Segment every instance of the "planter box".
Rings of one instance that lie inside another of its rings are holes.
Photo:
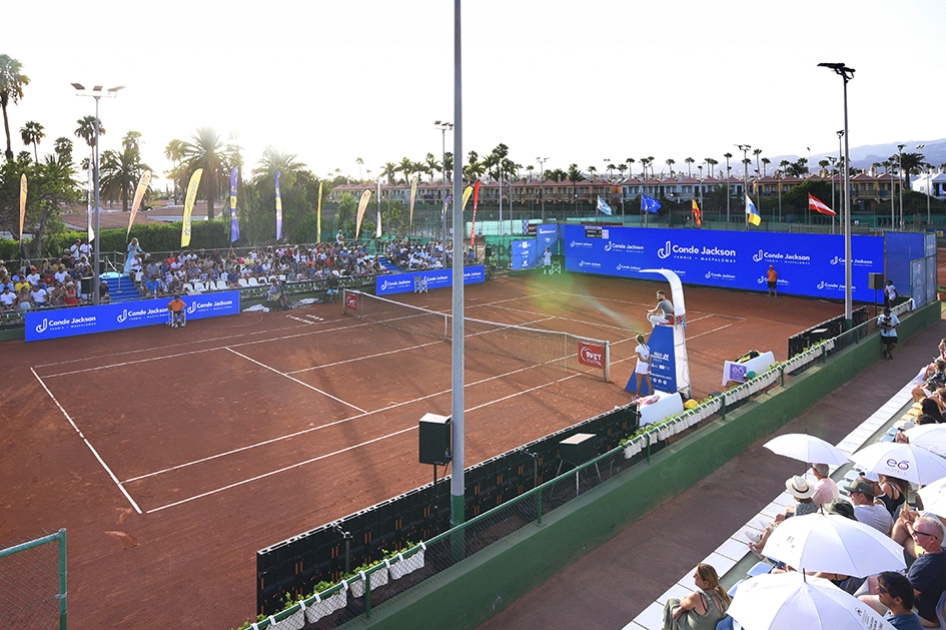
[[[364,572],[359,573],[362,579],[350,584],[350,588],[352,592],[353,597],[360,597],[364,595],[366,588],[366,579],[370,579],[372,590],[387,584],[389,580],[388,568],[384,568],[376,571],[367,576]]]
[[[271,615],[270,620],[273,623],[267,628],[270,630],[300,630],[305,626],[306,622],[305,610],[303,609],[278,622],[273,622],[273,618]]]
[[[411,556],[405,559],[398,553],[399,561],[390,565],[389,571],[391,579],[397,580],[406,575],[423,567],[425,563],[425,549],[420,550]]]
[[[305,618],[308,623],[315,623],[320,619],[330,614],[347,606],[347,590],[343,589],[332,595],[324,599],[317,596],[317,601],[309,605],[305,611]]]

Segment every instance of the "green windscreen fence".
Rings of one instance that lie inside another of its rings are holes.
[[[0,619],[4,628],[16,628],[24,630],[58,628],[63,630],[67,629],[66,568],[66,529],[61,529],[56,533],[0,550]]]

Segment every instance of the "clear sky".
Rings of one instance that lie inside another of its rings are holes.
[[[515,162],[538,167],[536,156],[550,157],[545,168],[602,167],[611,162],[654,155],[657,172],[670,157],[681,167],[685,157],[722,159],[739,142],[763,149],[763,156],[828,152],[837,148],[836,130],[843,128],[842,79],[816,63],[841,61],[858,71],[849,85],[850,145],[942,138],[946,83],[937,77],[946,58],[946,4],[942,1],[798,0],[789,4],[743,0],[651,2],[632,0],[466,0],[463,15],[463,154],[473,149],[482,154],[505,142]],[[118,148],[123,134],[133,129],[143,134],[143,157],[162,177],[169,164],[162,155],[169,139],[188,140],[200,125],[236,135],[251,169],[267,145],[296,156],[318,175],[340,172],[359,177],[358,157],[376,177],[385,161],[422,160],[429,151],[440,157],[441,137],[434,120],[453,120],[453,3],[449,0],[338,0],[242,2],[163,0],[159,2],[33,0],[7,3],[2,12],[5,27],[0,52],[19,59],[31,80],[21,104],[8,108],[15,151],[24,150],[18,131],[30,119],[41,123],[48,133],[39,151],[51,152],[54,138],[69,135],[81,156],[83,143],[73,135],[78,118],[94,113],[93,99],[77,98],[70,83],[126,87],[116,99],[101,101],[102,149]]]

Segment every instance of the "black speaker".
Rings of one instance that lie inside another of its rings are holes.
[[[596,453],[595,434],[578,433],[568,438],[559,442],[561,461],[577,466],[586,463],[595,457]]]
[[[423,464],[446,465],[452,457],[452,425],[451,418],[428,413],[419,422],[419,462]]]
[[[869,288],[875,290],[883,290],[885,282],[884,277],[882,273],[869,273]]]
[[[91,295],[93,291],[93,277],[84,277],[80,279],[80,290],[83,295]]]

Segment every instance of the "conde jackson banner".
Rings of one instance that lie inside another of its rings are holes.
[[[94,306],[33,312],[26,313],[25,338],[28,342],[113,331],[153,325],[165,324],[168,320],[167,304],[171,298],[163,298]],[[185,303],[188,321],[240,314],[240,295],[239,290],[215,293],[181,296]]]
[[[376,294],[381,296],[415,291],[416,286],[423,284],[425,290],[429,290],[452,287],[452,268],[405,273],[394,275],[384,275],[376,277]],[[484,269],[482,265],[464,267],[464,284],[470,284],[481,283],[485,281]]]
[[[655,280],[656,275],[639,273],[642,269],[665,268],[676,272],[685,284],[762,291],[766,291],[766,272],[771,264],[778,272],[778,294],[793,294],[843,300],[845,283],[844,241],[842,235],[795,234],[752,231],[715,231],[627,228],[606,226],[565,225],[563,235],[566,271]],[[852,236],[852,294],[855,301],[874,302],[874,291],[869,288],[868,274],[884,272],[884,239],[878,236]]]

